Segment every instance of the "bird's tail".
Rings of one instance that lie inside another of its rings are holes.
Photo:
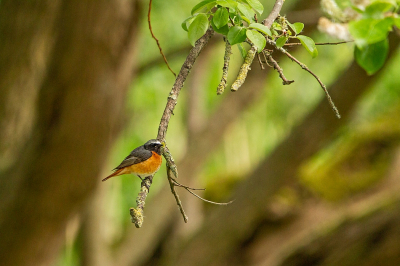
[[[123,168],[121,169],[119,169],[110,175],[106,177],[103,179],[102,180],[103,182],[110,178],[114,176],[117,176],[123,173],[120,173],[125,169]]]

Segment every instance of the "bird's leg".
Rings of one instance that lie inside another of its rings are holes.
[[[145,186],[147,189],[149,193],[150,190],[150,186],[147,184],[146,179],[147,177],[143,179],[142,177],[138,175],[138,177],[142,180],[141,185],[141,186]],[[149,180],[152,181],[152,179]]]

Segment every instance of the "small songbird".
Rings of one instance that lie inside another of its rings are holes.
[[[147,141],[144,145],[140,146],[135,149],[115,168],[113,173],[102,180],[105,181],[111,177],[131,173],[136,175],[142,180],[147,177],[153,175],[158,171],[160,167],[162,162],[161,151],[162,143],[156,139],[152,139]]]

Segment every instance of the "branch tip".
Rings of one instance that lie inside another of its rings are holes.
[[[257,48],[257,47],[253,45],[249,50],[247,53],[246,57],[240,69],[237,77],[233,84],[232,83],[231,90],[232,92],[236,92],[243,84],[247,76],[248,72],[251,68],[250,69],[251,64],[253,61],[256,54]]]
[[[153,39],[155,40],[159,49],[160,53],[162,56],[164,61],[168,68],[175,77],[176,79],[176,74],[171,68],[163,52],[160,44],[158,39],[155,36],[152,29],[151,22],[151,14],[152,0],[149,1],[148,17],[148,21],[149,29]]]

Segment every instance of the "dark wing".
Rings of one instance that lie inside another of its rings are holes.
[[[116,170],[120,169],[145,161],[151,157],[152,156],[152,152],[148,150],[147,150],[143,148],[145,147],[141,146],[132,151],[121,163],[122,164],[118,165],[115,169],[112,170]]]

